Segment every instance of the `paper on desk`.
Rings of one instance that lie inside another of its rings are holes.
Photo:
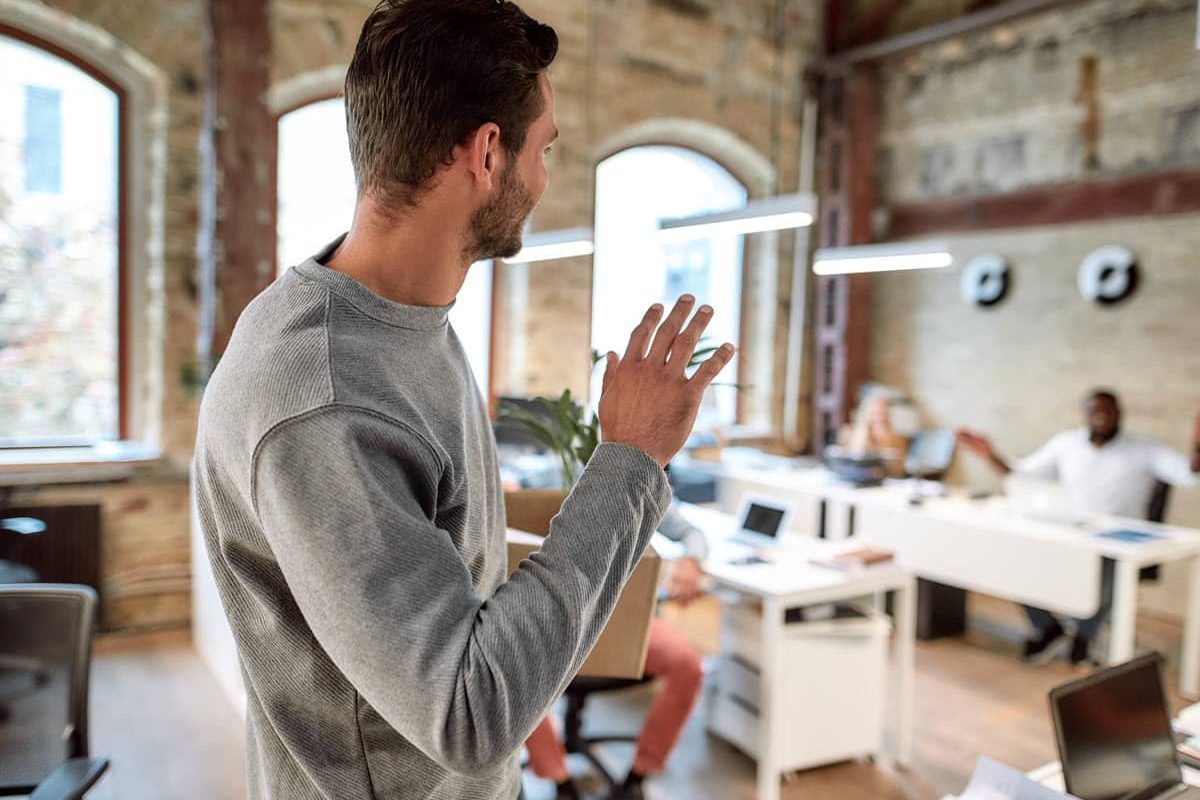
[[[1175,728],[1177,732],[1182,733],[1188,736],[1200,736],[1200,704],[1194,704],[1181,710],[1175,722]]]
[[[1023,773],[983,755],[978,761],[971,781],[966,790],[959,796],[958,800],[1062,800],[1070,796],[1045,787],[1029,778]]]

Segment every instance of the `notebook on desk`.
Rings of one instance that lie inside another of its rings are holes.
[[[1140,544],[1169,538],[1164,534],[1146,531],[1122,529],[1099,532],[1093,535],[1097,538],[1107,539],[1127,543]]]

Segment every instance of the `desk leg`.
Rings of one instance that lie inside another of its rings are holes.
[[[893,647],[894,667],[896,671],[896,691],[894,701],[895,705],[893,714],[895,750],[894,757],[898,767],[906,767],[912,764],[912,733],[914,697],[916,618],[916,579],[910,579],[903,588],[895,592],[894,601],[895,636]]]
[[[782,739],[782,728],[789,723],[780,712],[780,689],[786,677],[781,674],[780,667],[784,629],[784,610],[775,599],[765,598],[763,604],[760,679],[759,747],[757,769],[757,800],[779,800],[781,775],[780,760],[780,746]]]
[[[1135,646],[1135,634],[1138,593],[1139,566],[1129,561],[1120,560],[1115,563],[1115,583],[1111,621],[1109,653],[1108,660],[1110,664],[1119,664],[1133,657]]]
[[[827,499],[825,503],[826,515],[826,539],[836,541],[847,540],[851,535],[851,518],[853,513],[851,504],[841,500]]]
[[[1189,564],[1189,583],[1188,598],[1184,626],[1183,644],[1180,668],[1181,692],[1185,697],[1194,698],[1200,693],[1200,640],[1200,557],[1194,557]]]

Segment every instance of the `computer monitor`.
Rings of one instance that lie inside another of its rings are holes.
[[[747,494],[742,499],[738,516],[738,530],[735,538],[759,546],[770,546],[778,544],[790,526],[792,511],[790,504],[776,499]]]
[[[1161,678],[1161,658],[1156,654],[1150,654],[1054,689],[1049,695],[1066,790],[1082,800],[1129,800],[1154,797],[1181,784],[1182,777]]]

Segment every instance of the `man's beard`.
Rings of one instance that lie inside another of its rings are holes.
[[[526,219],[532,211],[535,204],[532,196],[517,175],[514,160],[509,162],[500,177],[498,191],[492,200],[475,211],[469,224],[465,250],[469,263],[496,258],[510,258],[522,250],[522,230]]]

